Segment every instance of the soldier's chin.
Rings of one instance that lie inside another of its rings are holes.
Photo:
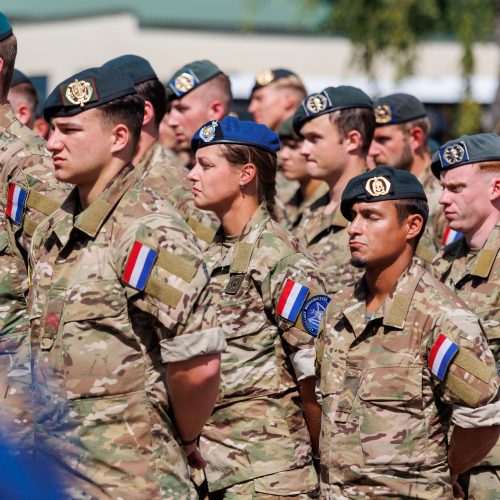
[[[363,269],[367,267],[368,261],[364,259],[357,257],[352,257],[350,261],[351,265],[352,265],[357,268]]]

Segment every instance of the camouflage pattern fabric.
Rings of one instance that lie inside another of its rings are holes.
[[[85,210],[80,210],[77,188],[72,192],[61,208],[39,226],[32,240],[32,286],[29,297],[33,358],[36,441],[53,454],[72,498],[104,498],[190,498],[192,494],[186,460],[179,444],[171,419],[165,383],[165,363],[224,350],[225,342],[220,328],[202,329],[201,318],[193,314],[193,307],[207,281],[207,274],[193,233],[172,206],[143,187],[129,164]],[[156,251],[157,255],[143,291],[127,284],[125,275],[136,241]]]
[[[318,273],[316,264],[303,254],[297,239],[271,219],[264,206],[260,206],[239,236],[226,238],[219,232],[207,252],[206,261],[211,271],[210,283],[199,302],[207,327],[221,325],[228,344],[227,350],[222,356],[222,374],[221,389],[214,412],[203,430],[200,445],[202,453],[208,463],[205,472],[210,492],[226,489],[259,477],[255,483],[261,492],[274,490],[276,495],[288,495],[316,491],[317,477],[312,464],[312,453],[309,434],[299,401],[297,378],[301,379],[314,375],[314,336],[306,332],[300,322],[293,324],[277,314],[276,307],[283,287],[288,278],[300,283],[317,293],[324,293],[323,279]]]
[[[497,224],[489,236],[482,249],[474,251],[469,248],[464,237],[446,246],[436,258],[433,264],[434,275],[445,284],[466,303],[471,310],[480,318],[491,349],[498,365],[500,352],[500,224]],[[492,499],[500,490],[500,442],[494,448],[480,465],[469,472],[474,480],[470,482],[469,491],[473,498],[491,498],[483,492],[488,491]],[[488,471],[489,466],[494,469]]]
[[[452,497],[447,457],[447,436],[451,415],[451,405],[479,406],[488,403],[496,394],[499,383],[494,360],[477,318],[465,308],[464,303],[424,270],[416,257],[399,279],[391,294],[369,320],[366,316],[366,286],[363,280],[337,294],[326,310],[316,352],[323,411],[321,441],[321,490],[323,497],[327,499],[388,497],[433,499]],[[452,359],[442,382],[428,368],[429,352],[441,333],[459,346],[458,353]]]
[[[171,203],[178,211],[194,232],[198,238],[200,248],[205,249],[212,240],[220,224],[217,218],[210,212],[199,209],[195,206],[191,191],[191,183],[186,179],[187,171],[183,166],[177,164],[168,150],[157,141],[147,150],[136,167],[137,177],[143,181],[145,189],[155,191],[164,199]]]
[[[66,186],[56,181],[50,155],[46,149],[44,141],[18,121],[10,104],[5,104],[0,107],[0,394],[3,399],[0,408],[0,435],[17,446],[30,447],[32,443],[33,429],[29,340],[29,322],[26,312],[26,297],[28,290],[28,278],[27,255],[33,230],[39,222],[59,205],[69,192]],[[22,217],[18,225],[6,215],[7,203],[10,183],[14,183],[28,193]]]
[[[297,189],[299,185],[297,181],[288,180],[283,174],[283,173],[279,167],[276,176],[276,185],[277,199],[284,203],[284,201],[290,199],[294,193]]]
[[[326,193],[305,210],[301,223],[294,229],[293,233],[300,238],[313,258],[319,265],[326,277],[326,293],[333,294],[353,282],[361,276],[361,271],[350,264],[351,255],[349,249],[347,228],[349,223],[341,214],[339,205],[331,214],[325,214],[325,206],[330,202],[330,194]]]

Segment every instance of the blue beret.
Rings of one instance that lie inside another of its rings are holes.
[[[374,103],[374,110],[376,125],[377,127],[399,123],[403,123],[423,117],[427,115],[426,110],[422,102],[412,95],[401,93],[397,93],[376,99]]]
[[[258,148],[276,155],[276,153],[280,148],[279,136],[264,125],[249,121],[241,121],[234,117],[229,116],[221,121],[213,121],[209,122],[200,128],[194,135],[191,142],[191,148],[194,153],[200,148],[216,144],[236,144],[245,145]]]
[[[500,136],[494,133],[484,133],[470,136],[464,135],[457,139],[446,142],[433,157],[431,167],[433,174],[439,179],[442,170],[447,170],[470,164],[496,161],[500,161]]]
[[[135,86],[146,81],[156,79],[157,75],[148,61],[140,56],[134,55],[124,55],[113,59],[104,64],[103,68],[111,67],[124,72],[128,74],[133,81]]]
[[[340,210],[343,216],[348,220],[352,220],[351,207],[357,202],[375,202],[388,200],[409,199],[419,199],[428,201],[422,185],[414,175],[407,171],[386,166],[380,166],[365,172],[351,179],[347,184],[342,194]]]
[[[12,26],[11,25],[6,15],[1,12],[0,13],[0,41],[1,41],[13,34]]]
[[[218,75],[222,73],[222,72],[215,64],[208,60],[202,60],[198,61],[195,61],[184,66],[173,74],[168,83],[169,87],[173,93],[171,97],[173,100],[179,98],[195,89]]]
[[[12,78],[11,88],[17,85],[24,83],[28,83],[32,85],[31,81],[25,74],[20,71],[16,69],[14,69],[13,80]]]
[[[65,80],[57,86],[46,99],[43,111],[45,120],[49,122],[54,116],[72,116],[82,112],[105,104],[119,98],[136,93],[133,82],[127,74],[110,67],[92,68],[80,72]]]

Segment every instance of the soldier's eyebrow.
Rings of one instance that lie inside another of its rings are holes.
[[[461,187],[466,186],[466,183],[460,180],[446,182],[442,180],[440,180],[439,184],[440,182],[441,187]]]

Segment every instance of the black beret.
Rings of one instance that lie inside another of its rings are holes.
[[[12,26],[11,25],[6,15],[1,12],[0,13],[0,41],[1,41],[13,34]]]
[[[287,69],[281,68],[276,69],[267,69],[262,71],[256,75],[254,84],[251,93],[252,93],[259,89],[277,81],[283,78],[293,76],[300,80],[297,74]]]
[[[80,72],[65,80],[56,87],[47,98],[44,104],[44,118],[48,122],[55,116],[72,116],[84,111],[100,106],[119,98],[136,93],[133,81],[127,74],[112,67],[91,68]]]
[[[298,139],[302,140],[302,138],[296,134],[293,128],[293,117],[290,117],[284,121],[279,128],[278,133],[280,140],[288,140],[286,139],[298,140]]]
[[[168,85],[173,93],[171,100],[179,98],[188,93],[220,74],[222,74],[222,72],[215,64],[208,60],[201,60],[199,61],[195,61],[184,66],[174,73],[170,79]]]
[[[312,94],[306,97],[297,108],[293,117],[293,126],[296,133],[299,134],[301,129],[307,121],[322,115],[334,112],[338,110],[353,108],[372,108],[372,102],[368,95],[358,88],[350,86],[340,86],[338,87],[327,87],[321,92]]]
[[[375,202],[387,200],[410,199],[421,199],[427,201],[423,186],[419,181],[416,176],[405,170],[392,168],[387,166],[379,166],[372,170],[367,171],[351,179],[347,184],[342,194],[341,204],[340,208],[343,215],[347,220],[352,220],[351,208],[355,202]]]
[[[25,74],[20,71],[16,69],[14,69],[13,80],[12,78],[11,88],[17,85],[24,83],[28,83],[32,85],[31,81]]]
[[[442,170],[447,170],[474,163],[481,163],[495,161],[500,161],[500,136],[494,133],[485,133],[469,136],[465,135],[453,140],[446,142],[433,157],[431,167],[433,174],[439,179]]]
[[[104,64],[103,68],[111,67],[126,72],[134,83],[135,86],[146,81],[156,79],[157,76],[150,63],[146,59],[136,55],[124,55],[113,59]]]
[[[376,99],[373,106],[375,116],[376,126],[381,126],[407,122],[427,115],[424,105],[417,98],[412,95],[403,93],[397,93]]]

